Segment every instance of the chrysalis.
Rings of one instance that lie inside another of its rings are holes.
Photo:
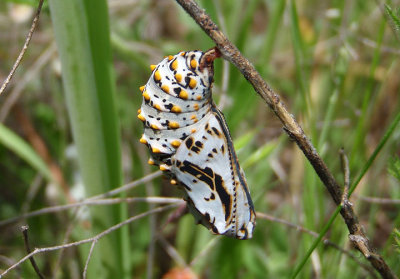
[[[148,163],[157,165],[171,177],[171,183],[180,185],[184,191],[186,200],[190,210],[198,222],[210,229],[213,233],[241,239],[251,239],[255,225],[255,212],[244,174],[239,164],[228,128],[223,115],[213,103],[211,90],[213,79],[213,61],[221,55],[217,49],[213,48],[206,52],[198,51],[181,52],[174,56],[168,56],[157,65],[151,65],[152,74],[146,85],[140,87],[143,97],[143,103],[138,112],[138,117],[144,124],[144,133],[139,141],[147,145],[150,150],[151,157]]]

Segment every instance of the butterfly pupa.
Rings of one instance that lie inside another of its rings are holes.
[[[168,175],[172,177],[173,184],[178,184],[183,190],[190,211],[197,221],[215,233],[239,239],[248,239],[252,237],[255,226],[255,213],[244,173],[239,164],[233,145],[229,130],[223,115],[214,104],[211,90],[214,76],[213,61],[220,56],[218,49],[212,48],[206,52],[198,51],[187,51],[166,57],[157,65],[151,65],[152,73],[147,83],[140,88],[143,97],[143,101],[137,117],[144,123],[144,132],[139,142],[147,145],[150,151],[150,163],[157,166]]]

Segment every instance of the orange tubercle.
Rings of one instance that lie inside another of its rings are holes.
[[[171,143],[172,146],[176,148],[180,146],[181,144],[182,143],[178,140],[173,140]]]
[[[191,78],[189,82],[189,86],[192,90],[193,89],[196,87],[197,83],[197,81],[195,79]]]
[[[174,121],[173,121],[168,124],[169,128],[175,129],[179,128],[179,123],[178,123]]]
[[[187,98],[188,100],[188,95],[187,91],[183,90],[181,90],[180,94],[179,92],[179,97],[186,100]]]

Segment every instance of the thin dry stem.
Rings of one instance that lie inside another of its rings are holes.
[[[160,242],[160,243],[164,248],[168,255],[174,260],[177,265],[186,267],[187,265],[187,264],[183,258],[175,248],[166,240],[162,234],[157,234],[157,238]]]
[[[3,83],[0,89],[0,95],[1,95],[11,80],[24,55],[27,49],[30,42],[38,21],[41,10],[44,0],[39,0],[39,4],[32,22],[32,24],[27,36],[23,47],[11,70],[5,81]]]
[[[28,235],[28,226],[22,226],[21,229],[22,229],[22,233],[24,238],[25,247],[28,254],[31,253],[31,252]],[[33,257],[31,257],[30,260],[31,264],[39,278],[44,279],[44,277],[36,263]]]
[[[204,31],[216,44],[222,55],[226,59],[236,66],[253,87],[256,92],[262,97],[281,122],[285,131],[289,136],[295,142],[302,151],[329,192],[336,205],[340,205],[342,200],[342,193],[341,188],[312,144],[292,114],[289,113],[279,95],[273,91],[256,70],[253,66],[228,39],[225,35],[204,11],[192,0],[176,0],[182,7],[196,22]],[[342,207],[340,212],[346,224],[351,235],[359,236],[365,240],[361,246],[360,242],[356,242],[356,248],[361,251],[366,248],[373,257],[367,257],[368,260],[383,278],[397,278],[381,256],[372,252],[376,250],[371,245],[358,221],[358,219],[351,206],[349,207]],[[365,257],[368,254],[363,253]]]
[[[77,213],[77,211],[80,209],[78,208],[70,215],[72,216],[71,220],[66,228],[66,231],[64,235],[62,243],[64,244],[68,243],[69,240],[77,223],[76,221],[78,220]],[[65,253],[65,249],[61,249],[59,253],[58,252],[57,260],[52,271],[53,274],[57,274],[58,271],[62,265],[63,260]]]
[[[162,171],[157,171],[155,172],[145,176],[142,178],[129,183],[102,194],[97,195],[90,198],[88,199],[96,199],[110,197],[118,194],[132,189],[135,187],[152,180],[162,175]]]
[[[97,244],[97,240],[94,240],[91,245],[87,260],[86,261],[82,277],[85,279],[86,279],[87,271],[90,260],[95,246]]]
[[[32,257],[37,254],[47,252],[73,247],[92,242],[100,240],[101,238],[125,225],[144,217],[153,214],[159,213],[173,208],[178,205],[175,204],[165,206],[156,208],[132,217],[122,222],[117,224],[98,234],[93,237],[85,239],[75,242],[49,247],[41,248],[37,248],[32,252],[27,255],[11,266],[2,273],[0,274],[0,278],[1,278],[24,262]]]
[[[149,203],[183,203],[182,199],[175,198],[157,197],[151,197],[137,198],[131,197],[133,198],[121,198],[99,199],[95,200],[89,199],[79,202],[64,205],[49,207],[44,208],[14,217],[0,222],[0,227],[11,223],[16,222],[22,219],[28,218],[40,215],[52,213],[64,211],[73,208],[89,205],[108,205],[120,203],[146,202]]]
[[[32,181],[26,192],[26,197],[25,195],[24,201],[21,207],[21,212],[26,214],[30,209],[31,203],[34,199],[34,198],[37,194],[42,184],[43,180],[43,179],[42,175],[38,173]]]
[[[400,199],[381,198],[375,197],[370,197],[360,196],[356,194],[353,194],[352,197],[355,197],[361,201],[377,204],[392,205],[399,205],[400,203]]]
[[[36,78],[42,67],[46,65],[51,58],[56,52],[56,46],[54,42],[48,47],[43,52],[36,60],[26,71],[23,76],[18,81],[18,82],[9,94],[7,94],[7,98],[4,101],[0,111],[0,122],[4,122],[9,114],[9,113],[12,108],[16,103],[29,82],[30,82]]]
[[[272,222],[283,224],[289,227],[308,234],[316,238],[320,235],[318,233],[305,228],[299,225],[294,224],[286,220],[275,217],[264,213],[258,212],[256,213],[259,219],[260,218],[271,221]],[[324,237],[323,239],[323,243],[328,246],[330,246],[338,250],[352,259],[359,265],[365,269],[373,278],[377,278],[375,274],[374,269],[367,265],[363,263],[354,255],[349,251],[339,246],[328,239]]]
[[[208,243],[196,257],[190,262],[189,266],[192,267],[202,258],[207,255],[209,255],[210,250],[214,248],[215,246],[220,240],[222,236],[221,235],[217,235],[219,236],[216,236],[210,241]]]
[[[342,207],[351,206],[352,206],[348,199],[349,197],[350,177],[349,162],[347,157],[345,153],[343,147],[340,151],[340,155],[342,167],[344,175],[344,188],[342,196],[342,201],[341,203]]]

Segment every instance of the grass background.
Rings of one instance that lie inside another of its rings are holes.
[[[104,192],[157,170],[147,165],[147,148],[138,143],[143,126],[136,116],[142,100],[138,87],[145,84],[150,74],[149,65],[158,63],[164,56],[183,50],[212,48],[213,43],[174,1],[70,1],[46,2],[29,50],[8,90],[0,98],[0,221],[37,209],[65,203]],[[274,89],[280,93],[290,112],[294,114],[338,181],[344,181],[338,151],[342,146],[349,157],[352,182],[359,177],[368,160],[399,113],[399,70],[400,40],[385,16],[377,1],[263,1],[259,0],[227,1],[205,1],[198,1]],[[241,241],[211,235],[204,227],[194,225],[192,216],[186,215],[165,226],[170,211],[137,221],[105,237],[96,245],[88,272],[89,278],[158,278],[185,273],[202,278],[289,278],[299,268],[298,278],[365,278],[368,274],[358,263],[337,249],[319,244],[309,260],[302,264],[315,238],[279,223],[258,219],[253,240]],[[295,144],[285,135],[279,122],[236,69],[219,59],[215,66],[214,100],[222,107],[232,134],[241,164],[244,169],[257,211],[269,214],[319,233],[336,209],[317,176]],[[395,128],[373,163],[357,186],[351,201],[372,242],[396,274],[400,273],[398,239],[393,232],[399,227],[400,171],[400,128]],[[155,207],[146,203],[93,206],[78,214],[74,210],[35,217],[0,228],[0,269],[5,269],[26,254],[19,227],[28,223],[31,243],[34,247],[52,246],[89,237],[127,218]],[[4,80],[24,41],[36,1],[9,1],[0,2],[0,78]],[[80,278],[90,245],[42,254],[35,257],[43,274],[57,278]],[[181,197],[182,193],[170,185],[167,179],[159,178],[124,194],[135,197],[158,196]],[[368,264],[357,251],[352,251],[348,241],[348,230],[339,216],[326,234],[332,242],[352,253],[362,262]],[[8,277],[34,277],[33,268],[26,262]],[[364,197],[388,198],[392,202],[372,203]],[[389,1],[395,16],[400,1]],[[171,247],[175,249],[176,256],[170,254]]]

